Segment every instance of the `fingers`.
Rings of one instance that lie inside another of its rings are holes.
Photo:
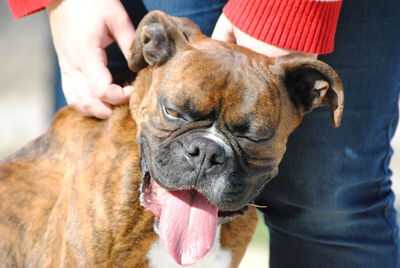
[[[120,86],[112,83],[112,76],[106,65],[106,58],[105,51],[101,49],[94,49],[93,51],[95,52],[92,56],[85,61],[81,69],[82,73],[87,80],[87,85],[93,96],[108,104],[117,105],[128,102],[129,98]]]
[[[253,49],[252,50],[270,57],[275,57],[287,55],[293,53],[294,51],[289,50],[271,45],[269,44],[256,39],[249,35],[241,31],[237,28],[234,28],[234,36],[235,34],[237,40],[237,44],[248,48]]]
[[[234,35],[233,27],[232,23],[228,20],[224,14],[223,15],[222,13],[217,22],[213,32],[212,34],[212,38],[215,39],[228,42],[236,43],[236,39]]]
[[[121,3],[118,1],[115,6],[115,8],[118,12],[119,16],[117,17],[112,17],[108,18],[106,22],[112,35],[120,48],[126,59],[128,59],[130,53],[129,53],[131,45],[134,39],[135,31],[134,27],[127,13]]]
[[[102,119],[106,119],[111,115],[112,109],[112,105],[117,105],[128,102],[133,87],[127,87],[123,88],[115,84],[112,84],[112,76],[106,66],[106,60],[104,50],[98,48],[91,50],[93,53],[88,52],[86,56],[79,65],[81,67],[72,67],[67,63],[61,64],[62,78],[62,83],[64,94],[69,105],[77,110],[87,116],[93,116]]]
[[[85,50],[84,56],[74,63],[67,61],[60,65],[62,71],[63,89],[68,104],[85,115],[92,116],[102,119],[106,119],[111,115],[112,109],[112,105],[120,105],[118,104],[128,103],[132,87],[123,88],[118,85],[112,83],[112,76],[107,67],[107,60],[105,50],[98,47]]]
[[[228,20],[223,13],[218,20],[215,27],[212,37],[213,38],[218,40],[236,43],[239,45],[249,48],[259,53],[269,56],[273,57],[286,55],[290,53],[290,51],[285,49],[279,48],[258,40],[245,33],[234,27],[232,23]]]
[[[317,55],[315,54],[306,53],[287,49],[275,46],[259,40],[249,35],[235,27],[233,31],[236,39],[236,43],[239,45],[252,49],[252,50],[270,57],[279,57],[289,55],[294,53],[298,54],[302,54],[307,57],[317,58]]]
[[[126,86],[122,88],[124,95],[128,97],[128,102],[129,100],[129,99],[134,89],[133,86]]]
[[[80,112],[87,116],[93,116],[102,119],[106,119],[111,116],[112,109],[112,105],[117,105],[127,103],[134,87],[128,86],[123,88],[118,85],[112,83],[112,77],[110,72],[107,68],[104,61],[97,57],[89,57],[82,63],[80,68],[78,67],[72,68],[64,66],[61,66],[62,76],[62,85],[64,94],[68,104]],[[100,53],[105,53],[102,49]]]
[[[223,13],[218,20],[212,35],[212,38],[223,41],[236,43],[236,44],[252,49],[252,50],[270,57],[276,57],[288,55],[294,53],[300,53],[299,51],[295,51],[282,48],[272,45],[256,39],[251,36],[240,30],[231,23]],[[301,53],[308,57],[316,58],[317,54]]]
[[[105,119],[110,117],[112,110],[110,105],[101,101],[100,99],[93,95],[88,86],[86,78],[83,74],[76,70],[68,73],[63,72],[62,77],[62,85],[64,94],[69,105],[78,111],[87,116],[94,116],[101,119]]]

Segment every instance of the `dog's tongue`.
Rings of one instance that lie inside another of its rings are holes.
[[[194,190],[184,191],[169,192],[164,197],[164,201],[162,205],[159,227],[159,235],[170,255],[174,258],[176,262],[182,265],[191,265],[201,258],[211,249],[214,239],[218,221],[218,215],[217,208],[211,204],[200,194]]]

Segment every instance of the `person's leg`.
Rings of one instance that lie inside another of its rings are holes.
[[[398,107],[400,68],[400,49],[399,18],[400,2],[396,0],[384,1],[360,0],[344,1],[336,38],[336,46],[334,54],[319,57],[336,69],[343,82],[345,90],[345,108],[342,126],[337,129],[331,128],[329,120],[329,112],[323,108],[317,109],[305,117],[303,122],[290,138],[278,177],[266,186],[257,203],[269,206],[263,211],[271,233],[270,250],[270,268],[277,268],[370,268],[382,267],[387,268],[400,267],[400,253],[398,228],[396,224],[396,214],[393,204],[394,196],[391,190],[391,172],[388,167],[392,152],[390,144],[398,119]]]
[[[175,16],[182,17],[186,17],[193,21],[200,26],[202,32],[208,36],[211,36],[213,30],[217,20],[222,11],[223,6],[226,4],[227,0],[204,0],[200,1],[186,0],[175,0],[171,1],[165,0],[143,0],[143,4],[148,11],[157,9],[165,12],[170,15]]]
[[[121,0],[136,28],[143,16],[152,10],[161,10],[170,15],[189,18],[199,25],[203,33],[210,37],[216,22],[227,0],[204,0],[200,1],[190,0]],[[108,65],[113,76],[114,82],[120,85],[130,81],[134,78],[134,74],[129,69],[125,59],[116,44],[111,44],[106,50],[108,58]],[[60,74],[56,69],[55,74],[55,111],[66,105],[66,103],[62,92]]]

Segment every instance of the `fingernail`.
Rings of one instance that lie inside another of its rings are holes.
[[[128,97],[131,95],[134,89],[135,88],[131,86],[127,86],[123,88],[124,95]]]

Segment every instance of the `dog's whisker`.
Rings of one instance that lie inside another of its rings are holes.
[[[249,203],[248,206],[250,206],[258,208],[266,208],[269,206],[263,205],[259,205],[251,203]]]

